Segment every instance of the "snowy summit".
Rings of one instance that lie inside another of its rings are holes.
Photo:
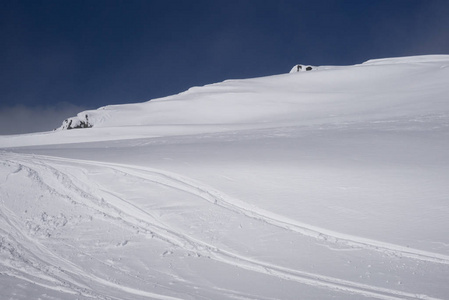
[[[267,77],[228,81],[189,89],[182,93],[141,103],[108,106],[83,112],[65,121],[57,131],[0,137],[0,299],[395,299],[447,299],[449,294],[449,184],[449,55],[423,56],[377,59],[353,66],[324,66],[294,65],[290,73]]]

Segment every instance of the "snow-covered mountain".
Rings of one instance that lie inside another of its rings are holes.
[[[371,60],[355,66],[320,66],[306,72],[308,65],[295,65],[289,74],[241,80],[231,80],[192,89],[179,94],[142,103],[109,106],[83,112],[65,121],[57,131],[0,137],[0,299],[442,299],[449,297],[449,131],[449,54]]]

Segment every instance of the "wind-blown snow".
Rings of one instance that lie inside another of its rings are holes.
[[[72,119],[72,124],[88,121],[92,128],[41,133],[0,137],[0,258],[0,298],[113,299],[447,299],[449,271],[449,97],[449,55],[434,55],[371,60],[355,66],[321,66],[309,71],[243,80],[231,80],[202,87],[194,87],[183,93],[142,103],[108,106],[95,110],[81,112]]]

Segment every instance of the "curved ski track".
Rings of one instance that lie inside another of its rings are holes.
[[[96,292],[89,287],[77,278],[83,278],[86,282],[93,281],[105,286],[124,291],[130,294],[145,297],[152,299],[167,300],[181,300],[181,298],[172,297],[135,289],[116,284],[105,279],[86,272],[86,271],[72,262],[56,254],[36,239],[34,239],[24,232],[17,223],[12,212],[3,206],[0,210],[0,221],[3,221],[9,229],[6,231],[0,228],[1,239],[0,240],[0,251],[9,254],[10,259],[1,263],[9,270],[5,272],[0,272],[0,274],[18,278],[47,288],[71,294],[77,294],[89,298],[106,300],[109,299],[122,299],[109,295],[105,296]],[[37,182],[47,190],[65,200],[75,202],[72,197],[66,195],[58,192],[58,190],[49,185],[40,177],[37,166],[50,170],[61,183],[67,187],[81,194],[82,197],[91,201],[98,200],[79,189],[70,180],[66,175],[59,172],[54,168],[41,162],[26,163],[15,160],[8,160],[19,165],[19,169],[27,171],[30,178]],[[114,216],[105,211],[96,209],[92,204],[82,203],[77,202],[76,205],[81,205],[100,213],[114,222],[118,219]],[[8,214],[3,213],[4,209]],[[34,164],[34,168],[29,166]],[[10,219],[5,217],[10,215]],[[24,266],[20,266],[21,262]]]
[[[99,195],[93,195],[81,188],[79,183],[74,183],[76,179],[58,169],[55,164],[85,165],[108,168],[126,175],[133,176],[197,196],[209,202],[231,211],[259,221],[307,236],[353,247],[375,251],[432,263],[449,264],[449,257],[444,255],[358,237],[336,232],[295,221],[248,204],[240,200],[231,197],[211,187],[194,180],[173,173],[155,169],[122,164],[45,156],[7,153],[3,153],[7,161],[18,164],[32,173],[41,184],[46,185],[45,181],[39,177],[39,171],[34,169],[44,168],[52,173],[59,183],[69,190],[87,199],[85,203],[77,203],[102,214],[113,222],[117,222],[136,228],[145,233],[151,238],[155,237],[197,255],[206,257],[241,268],[304,284],[336,291],[387,300],[398,299],[425,299],[434,300],[439,299],[424,295],[414,294],[391,289],[378,287],[283,267],[260,261],[221,249],[183,233],[175,231],[159,221],[147,212],[121,198],[111,194],[115,200],[106,202]],[[104,279],[88,274],[72,263],[60,257],[53,257],[64,263],[73,274],[78,274],[104,285],[121,289],[132,294],[160,299],[177,299],[172,297],[149,293],[113,284]],[[48,271],[56,266],[49,263],[54,267],[48,268],[37,268],[47,275],[60,281],[66,288],[90,297],[98,297],[95,292],[86,290],[85,286],[77,282],[70,284],[56,276],[56,272]],[[53,254],[49,249],[43,249],[41,244],[41,251]],[[47,184],[48,189],[58,193],[56,189]],[[70,197],[60,194],[69,201],[73,201]],[[28,250],[30,257],[34,256],[32,251]]]

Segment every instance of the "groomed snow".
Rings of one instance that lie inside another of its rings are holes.
[[[424,56],[378,59],[352,66],[320,66],[309,72],[299,72],[253,79],[235,80],[190,89],[183,93],[142,103],[108,106],[96,110],[80,112],[73,122],[89,120],[90,128],[0,137],[0,299],[397,299],[447,299],[449,292],[449,183],[449,55]]]

